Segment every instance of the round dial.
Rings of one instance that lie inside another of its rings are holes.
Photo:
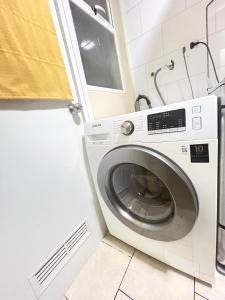
[[[121,133],[127,136],[132,134],[134,131],[134,125],[132,121],[126,120],[128,121],[124,121],[121,125]]]

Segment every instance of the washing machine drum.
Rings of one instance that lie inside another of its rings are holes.
[[[171,241],[181,239],[190,232],[194,225],[198,215],[198,199],[194,188],[190,180],[177,164],[164,155],[154,150],[148,148],[136,146],[122,146],[112,150],[105,155],[100,164],[98,171],[98,183],[101,194],[106,204],[111,211],[120,221],[133,230],[138,233],[149,238],[162,241]]]

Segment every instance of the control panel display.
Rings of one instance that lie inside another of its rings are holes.
[[[209,155],[208,144],[196,144],[194,145],[190,145],[190,149],[191,161],[193,163],[208,163],[209,161]]]
[[[160,113],[152,114],[147,116],[148,128],[148,133],[150,134],[163,133],[168,132],[185,131],[186,129],[186,124],[185,109],[177,109],[179,110],[168,111]]]

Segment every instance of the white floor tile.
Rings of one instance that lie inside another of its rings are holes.
[[[217,272],[216,271],[215,282],[212,286],[201,281],[196,279],[195,284],[195,291],[199,294],[210,300],[225,300],[225,276],[222,275]]]
[[[194,282],[193,278],[184,274],[136,250],[134,255],[121,285],[121,289],[133,299],[138,300],[156,300],[193,300],[194,296]]]
[[[194,300],[206,300],[206,298],[201,296],[197,294],[195,294],[195,296]]]
[[[112,300],[115,296],[126,269],[130,260],[129,256],[124,254],[116,249],[102,242],[84,267],[81,272],[75,280],[73,284],[66,294],[67,300]]]
[[[119,290],[115,299],[116,300],[129,300],[132,298],[130,298],[126,295],[120,291]]]
[[[123,242],[110,234],[108,234],[104,237],[103,242],[111,246],[125,254],[131,257],[133,253],[134,249],[133,247]]]

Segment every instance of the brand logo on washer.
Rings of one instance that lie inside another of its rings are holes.
[[[96,123],[98,124],[94,124],[92,125],[93,129],[95,127],[99,127],[103,125],[100,123]]]
[[[181,151],[183,154],[187,154],[188,150],[187,146],[186,145],[182,145],[181,147]]]

